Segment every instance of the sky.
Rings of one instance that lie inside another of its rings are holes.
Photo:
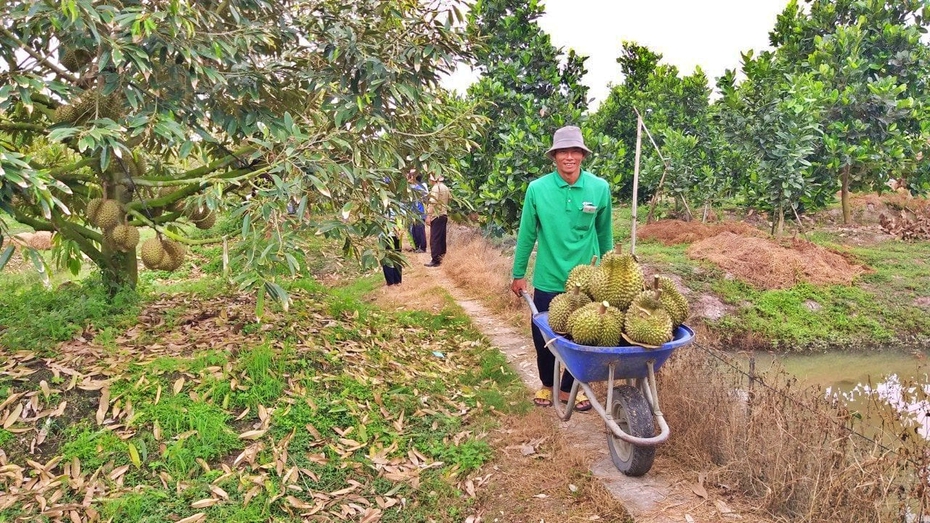
[[[741,52],[751,49],[758,52],[769,48],[768,34],[774,26],[777,17],[789,0],[544,0],[546,13],[537,23],[549,35],[553,44],[566,52],[570,48],[588,57],[583,83],[589,87],[589,97],[595,98],[589,109],[594,109],[609,93],[608,83],[619,84],[623,81],[617,61],[623,40],[633,41],[663,55],[662,63],[675,65],[683,76],[690,74],[700,65],[713,87],[715,78],[722,75],[725,69],[740,69]],[[475,77],[470,71],[460,71],[448,78],[447,86],[463,91]]]

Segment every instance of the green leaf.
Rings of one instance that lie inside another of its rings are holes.
[[[127,446],[132,464],[138,469],[141,468],[141,461],[139,453],[137,449],[134,444],[130,442]]]
[[[267,291],[265,286],[263,286],[258,290],[256,298],[255,315],[257,321],[261,322],[264,313],[264,309],[265,295]]]
[[[51,286],[46,262],[35,249],[31,248],[27,250],[30,258],[45,287],[50,288]]]
[[[15,245],[8,245],[3,251],[0,255],[0,272],[3,269],[10,259],[15,251]]]

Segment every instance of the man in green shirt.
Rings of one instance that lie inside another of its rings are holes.
[[[518,296],[528,288],[525,276],[530,255],[535,245],[537,252],[533,276],[533,300],[539,312],[548,311],[551,300],[564,291],[568,273],[575,265],[590,263],[592,256],[599,256],[613,249],[612,224],[612,204],[609,184],[604,180],[581,169],[581,163],[591,151],[584,145],[581,130],[573,125],[559,128],[554,134],[553,145],[546,153],[555,163],[556,170],[531,182],[526,192],[519,229],[512,274],[514,278],[510,289]],[[533,339],[537,355],[537,365],[542,387],[536,394],[534,401],[537,405],[548,406],[552,404],[551,392],[555,360],[538,328],[532,324]],[[560,385],[560,398],[567,401],[574,379],[569,372],[564,371]],[[576,399],[576,410],[590,410],[591,404],[580,391]]]

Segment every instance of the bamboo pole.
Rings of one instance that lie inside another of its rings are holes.
[[[635,152],[634,178],[633,183],[632,205],[631,206],[632,214],[631,237],[631,242],[630,253],[635,256],[637,220],[638,180],[639,176],[641,152],[642,131],[643,123],[642,117],[637,110],[637,132]]]

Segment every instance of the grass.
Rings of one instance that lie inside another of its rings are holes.
[[[37,284],[23,285],[17,276],[0,278],[0,347],[16,350],[34,351],[45,355],[54,344],[71,339],[87,331],[103,333],[102,342],[112,343],[115,333],[133,323],[139,310],[139,296],[133,291],[125,290],[110,298],[94,277],[83,282],[63,286],[52,292]]]
[[[203,514],[215,521],[289,521],[312,510],[322,520],[362,517],[377,510],[385,521],[460,521],[474,513],[473,497],[463,496],[461,483],[495,457],[484,436],[500,414],[526,408],[521,385],[499,352],[491,348],[451,300],[434,313],[381,311],[363,298],[380,284],[377,275],[356,275],[342,286],[322,287],[312,276],[287,283],[294,302],[289,313],[273,312],[260,322],[254,320],[254,303],[228,288],[221,280],[194,269],[210,255],[195,248],[184,270],[174,273],[143,271],[138,293],[120,295],[113,302],[96,292],[93,280],[51,291],[38,287],[16,290],[8,277],[0,278],[2,331],[5,353],[11,357],[6,369],[40,369],[34,379],[14,380],[0,375],[0,403],[14,394],[31,393],[41,400],[38,408],[50,410],[69,402],[35,456],[29,457],[27,441],[1,429],[5,465],[26,466],[25,457],[43,462],[58,456],[55,474],[107,477],[90,507],[105,518],[121,521],[167,521]],[[23,497],[0,513],[0,521],[35,518],[38,508],[34,497]],[[84,495],[72,481],[59,499],[81,503]],[[48,365],[60,365],[79,372],[73,383],[68,374],[53,376]],[[38,381],[44,377],[55,391],[44,396]],[[9,492],[11,476],[0,479],[0,487]],[[9,427],[18,431],[31,425],[21,420]],[[30,359],[23,349],[45,356],[43,360]],[[103,384],[81,390],[83,380]],[[62,351],[57,344],[72,340],[71,348]],[[92,344],[72,339],[82,332]],[[312,493],[329,493],[324,503]],[[39,485],[39,492],[58,484]]]

